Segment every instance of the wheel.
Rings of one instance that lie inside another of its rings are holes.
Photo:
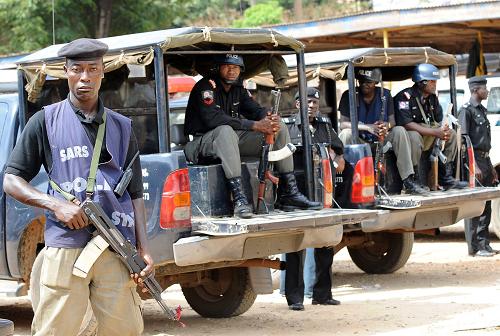
[[[497,236],[499,239],[500,237],[500,199],[496,198],[498,199],[493,199],[491,202],[491,212],[492,210],[491,216],[491,220],[490,224],[493,231]]]
[[[210,279],[202,284],[195,287],[185,287],[181,285],[184,296],[191,307],[200,315],[204,317],[219,318],[225,318],[240,315],[247,311],[253,304],[257,296],[254,292],[251,286],[247,268],[223,268],[210,271]]]
[[[370,233],[373,244],[361,247],[355,246],[347,248],[353,262],[362,270],[367,273],[374,274],[382,274],[393,273],[405,265],[411,253],[414,240],[413,232],[400,233],[376,232],[378,233]]]
[[[6,336],[13,335],[14,333],[14,324],[12,321],[5,319],[0,318],[0,335],[2,336]]]
[[[30,294],[33,311],[35,311],[39,303],[40,297],[40,283],[41,273],[43,262],[43,250],[39,252],[33,264],[30,280]],[[97,321],[94,315],[89,301],[87,306],[87,310],[83,319],[82,324],[79,331],[77,335],[80,336],[92,336],[97,334]]]

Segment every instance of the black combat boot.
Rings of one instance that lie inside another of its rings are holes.
[[[438,173],[438,182],[445,190],[454,189],[462,189],[468,186],[468,183],[464,181],[460,181],[453,178],[453,168],[450,163],[442,164],[439,160]]]
[[[418,194],[422,195],[427,193],[427,190],[421,186],[417,180],[415,178],[413,174],[408,177],[402,181],[406,192],[410,194]]]
[[[249,203],[243,191],[241,177],[237,177],[228,179],[228,184],[232,194],[233,198],[234,211],[234,215],[243,218],[250,218],[253,216],[252,207]]]
[[[323,208],[322,203],[308,200],[298,189],[295,177],[293,173],[284,173],[280,174],[279,185],[279,206],[282,210],[287,211],[292,211],[297,209],[312,210],[319,210]]]

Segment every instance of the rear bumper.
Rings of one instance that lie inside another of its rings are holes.
[[[302,211],[290,213],[276,213],[266,216],[260,216],[250,219],[237,219],[233,218],[205,220],[193,223],[193,233],[198,235],[180,239],[173,246],[175,262],[178,266],[187,266],[215,262],[243,260],[254,258],[266,258],[270,255],[296,251],[309,247],[335,246],[342,240],[343,224],[361,223],[366,220],[373,220],[378,215],[378,211],[370,210],[351,210],[325,209],[320,211]]]
[[[375,220],[361,222],[361,229],[365,232],[373,232],[399,229],[407,231],[416,231],[437,228],[454,224],[462,219],[479,216],[483,212],[486,201],[500,197],[500,188],[472,188],[472,189],[441,191],[433,192],[431,196],[411,196],[411,199],[417,200],[421,202],[421,206],[417,208],[401,210],[380,210],[379,214]],[[398,196],[398,198],[410,198],[410,196]]]

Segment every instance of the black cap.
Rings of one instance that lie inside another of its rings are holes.
[[[469,88],[471,89],[480,86],[486,85],[487,83],[487,79],[481,76],[474,76],[476,77],[471,77],[468,82]]]
[[[84,38],[80,38],[72,41],[61,48],[58,52],[58,56],[76,60],[90,60],[95,59],[102,58],[107,51],[109,47],[104,43],[95,39]]]
[[[320,99],[320,91],[317,89],[313,87],[309,87],[306,89],[307,97],[309,98],[313,98]],[[299,99],[299,91],[297,91],[297,92],[295,95],[295,100]]]

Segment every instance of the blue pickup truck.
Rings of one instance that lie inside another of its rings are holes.
[[[212,69],[211,55],[229,51],[242,54],[247,65],[247,76],[269,69],[276,70],[283,64],[281,54],[293,54],[299,61],[301,93],[305,91],[305,77],[303,73],[303,45],[299,42],[268,30],[182,28],[102,39],[111,49],[105,57],[106,72],[101,89],[101,98],[106,106],[132,119],[140,149],[147,220],[147,232],[156,266],[156,278],[164,289],[178,282],[190,306],[203,317],[228,317],[242,314],[251,307],[257,295],[272,292],[270,268],[279,268],[281,264],[268,256],[305,248],[336,245],[342,240],[343,225],[356,225],[377,219],[378,211],[328,209],[287,213],[276,211],[249,219],[232,218],[232,209],[220,164],[196,166],[187,163],[182,148],[187,140],[182,133],[185,99],[170,99],[169,78],[181,74],[205,74]],[[55,45],[26,56],[19,61],[18,93],[0,94],[0,278],[18,282],[14,295],[26,295],[30,283],[33,304],[37,302],[39,272],[43,261],[44,231],[45,218],[41,210],[23,205],[6,195],[2,189],[3,174],[8,156],[28,119],[45,105],[64,99],[69,91],[62,70],[63,60],[56,56],[61,45]],[[258,162],[250,160],[243,163],[244,180],[250,197],[256,199]],[[31,183],[42,192],[47,189],[47,177],[43,169]],[[305,154],[306,166],[313,167],[311,154]],[[286,71],[276,71],[281,76],[286,75]],[[270,191],[267,196],[272,200],[274,196]]]

